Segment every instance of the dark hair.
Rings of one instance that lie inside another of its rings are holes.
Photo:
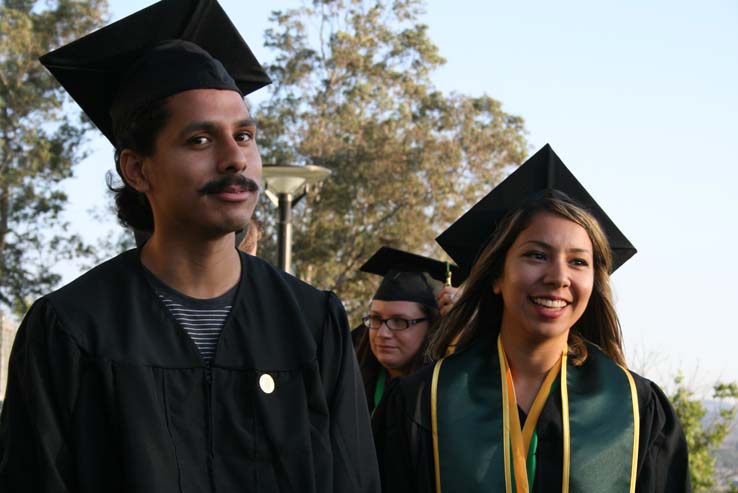
[[[116,170],[122,181],[122,185],[117,187],[113,184],[114,178],[111,171],[107,173],[106,180],[108,188],[114,193],[117,212],[117,216],[122,225],[135,229],[152,233],[154,229],[154,224],[152,211],[145,194],[137,191],[126,182],[121,172],[120,165],[120,154],[125,149],[130,149],[144,156],[151,156],[155,151],[156,138],[167,123],[170,114],[167,105],[167,97],[155,101],[143,107],[117,117],[113,122],[113,129],[116,140],[116,150],[114,155]]]
[[[612,254],[604,232],[592,214],[576,204],[562,192],[552,190],[534,199],[505,216],[475,262],[460,297],[442,321],[429,347],[429,355],[437,360],[445,355],[448,348],[455,344],[457,350],[467,347],[483,332],[499,332],[503,309],[502,296],[493,293],[492,284],[502,276],[507,252],[522,231],[527,228],[538,213],[548,212],[572,221],[585,229],[593,245],[594,269],[594,287],[587,306],[583,314],[568,332],[573,364],[583,364],[587,357],[587,350],[584,340],[590,341],[601,348],[606,354],[619,364],[625,366],[622,348],[622,335],[618,318],[613,304],[609,278],[612,262]]]

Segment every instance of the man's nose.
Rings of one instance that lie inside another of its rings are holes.
[[[245,150],[239,145],[237,141],[232,138],[221,139],[218,145],[218,168],[221,173],[241,173],[251,164],[247,161]]]

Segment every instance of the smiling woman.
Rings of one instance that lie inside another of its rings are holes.
[[[635,251],[548,146],[533,157],[447,231],[485,231],[480,255],[473,262],[462,295],[440,325],[429,350],[440,361],[403,381],[387,396],[382,421],[375,420],[374,427],[384,491],[495,492],[499,491],[656,492],[689,491],[686,442],[669,401],[655,384],[625,369],[619,323],[612,303],[608,275]],[[452,247],[449,253],[458,260],[465,257]],[[455,352],[447,356],[448,349],[456,341]],[[502,209],[502,218],[489,218]],[[455,238],[463,247],[468,238]]]

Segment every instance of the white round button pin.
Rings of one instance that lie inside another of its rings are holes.
[[[271,375],[264,373],[266,374],[262,374],[259,380],[259,384],[262,391],[266,394],[271,394],[275,389],[275,381]]]

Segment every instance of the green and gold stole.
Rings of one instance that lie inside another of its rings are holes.
[[[378,370],[373,398],[372,416],[377,408],[384,394],[385,387],[387,375],[387,371],[384,367],[380,366],[379,370]]]
[[[579,367],[568,365],[565,352],[546,378],[532,406],[524,427],[520,427],[511,376],[501,344],[492,338],[486,339],[461,352],[450,355],[436,363],[431,390],[431,409],[437,493],[463,492],[467,493],[484,492],[527,493],[532,489],[535,472],[536,424],[543,406],[556,387],[560,390],[563,438],[562,492],[593,493],[635,492],[639,429],[639,411],[635,385],[631,374],[590,344],[587,362]]]

